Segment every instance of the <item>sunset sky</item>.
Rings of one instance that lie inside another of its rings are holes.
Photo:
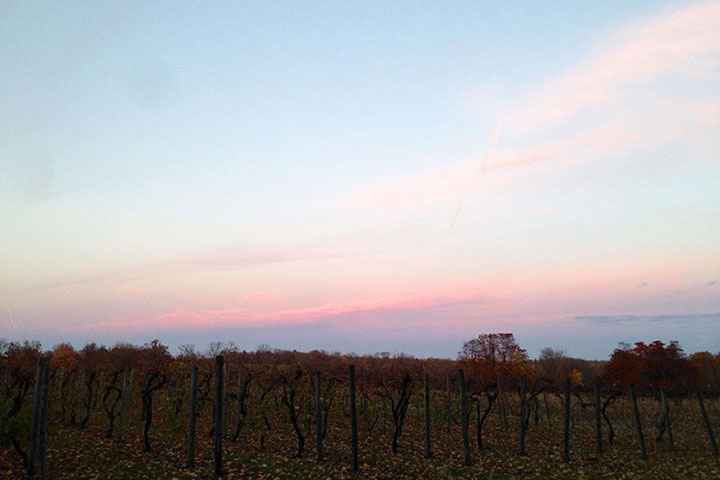
[[[387,2],[9,2],[0,2],[0,336],[9,340],[38,339],[47,349],[60,342],[143,343],[156,337],[171,347],[231,340],[246,350],[264,344],[283,349],[406,353],[423,356],[455,357],[463,342],[483,332],[511,332],[533,358],[546,345],[579,357],[605,359],[621,341],[677,340],[687,352],[720,348],[720,2]]]

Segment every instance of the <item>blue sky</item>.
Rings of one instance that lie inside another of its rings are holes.
[[[549,345],[575,354],[605,358],[620,341],[678,340],[688,350],[717,349],[720,339],[708,322],[720,314],[720,194],[720,76],[720,5],[716,2],[584,2],[580,3],[498,2],[245,2],[234,4],[5,2],[0,7],[0,254],[0,328],[9,339],[38,338],[49,346],[60,341],[169,339],[171,343],[209,342],[231,330],[245,349],[265,343],[284,348],[318,348],[453,356],[464,340],[486,331],[513,330],[532,354]],[[601,343],[585,337],[588,317],[616,319],[592,324]]]

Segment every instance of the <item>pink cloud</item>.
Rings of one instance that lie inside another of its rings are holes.
[[[236,307],[212,309],[179,309],[154,315],[148,318],[124,317],[113,317],[83,328],[99,331],[174,329],[190,329],[238,326],[257,327],[296,324],[313,324],[323,321],[337,322],[341,324],[351,316],[363,315],[365,327],[370,322],[382,323],[382,313],[395,313],[410,312],[447,305],[471,302],[497,301],[497,294],[488,297],[481,287],[468,284],[456,284],[452,287],[441,287],[435,292],[401,294],[391,297],[330,302],[304,307],[259,311]],[[368,320],[372,313],[379,314],[374,319]]]

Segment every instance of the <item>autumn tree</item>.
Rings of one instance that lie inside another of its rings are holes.
[[[517,344],[512,333],[483,333],[476,338],[465,342],[462,349],[458,354],[458,360],[463,362],[472,374],[479,375],[488,381],[494,378],[518,378],[522,375],[532,376],[534,371],[526,351]]]
[[[697,377],[694,365],[687,358],[677,341],[671,341],[667,346],[661,341],[657,340],[649,344],[637,341],[632,349],[628,344],[623,343],[616,349],[605,369],[604,376],[606,383],[625,386],[632,385],[648,388],[655,394],[661,389],[666,389],[694,385]]]

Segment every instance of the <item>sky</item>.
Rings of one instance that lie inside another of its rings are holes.
[[[36,339],[48,348],[60,342],[143,343],[156,338],[171,347],[225,340],[250,351],[263,343],[281,349],[406,353],[422,357],[455,357],[463,342],[485,332],[511,332],[533,358],[546,346],[583,358],[607,359],[619,342],[678,340],[687,353],[720,348],[720,2],[478,2],[4,2],[0,11],[0,336],[9,340]]]

